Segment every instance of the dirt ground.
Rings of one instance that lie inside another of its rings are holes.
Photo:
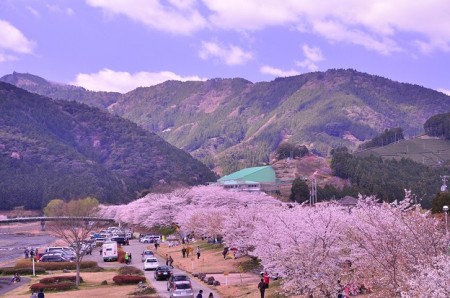
[[[198,241],[189,245],[193,248],[194,253],[183,259],[181,250],[183,246],[179,245],[174,247],[169,247],[165,242],[158,248],[157,252],[162,258],[169,254],[174,260],[174,265],[190,273],[206,273],[207,276],[211,276],[220,281],[221,285],[213,288],[224,298],[259,298],[260,296],[257,286],[260,280],[260,276],[257,273],[243,272],[243,264],[247,263],[251,260],[248,256],[235,259],[228,258],[224,259],[222,253],[223,245],[214,245],[208,244],[204,241]],[[279,295],[279,282],[275,282],[273,287],[269,287],[266,292],[265,298],[285,297]],[[201,254],[198,260],[195,254],[195,248],[200,247]],[[149,244],[148,248],[154,250],[154,246]]]

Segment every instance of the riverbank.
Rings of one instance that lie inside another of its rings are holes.
[[[0,225],[0,267],[13,266],[16,260],[24,257],[24,250],[27,248],[38,248],[38,250],[42,252],[45,248],[55,242],[56,238],[47,231],[41,231],[40,223],[27,223],[23,224],[16,224]]]

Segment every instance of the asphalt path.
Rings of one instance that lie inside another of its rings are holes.
[[[132,255],[132,260],[131,265],[143,270],[143,264],[141,260],[141,255],[142,251],[148,248],[154,250],[153,244],[147,244],[141,243],[136,239],[130,240],[130,241],[130,246],[123,246],[124,250]],[[167,288],[167,281],[156,281],[154,278],[154,271],[144,271],[146,279],[151,286],[157,290],[158,294],[162,297],[170,297]],[[93,252],[91,256],[85,256],[83,260],[93,260],[98,262],[99,266],[106,268],[118,268],[125,265],[117,262],[104,262],[97,247]],[[210,288],[202,282],[190,275],[192,285],[194,292],[194,297],[198,294],[199,290],[203,290],[203,297],[208,297],[209,293],[212,292],[215,298],[220,297],[218,293]],[[173,272],[175,274],[189,274],[182,270],[174,267]],[[165,259],[162,258],[155,254],[156,257],[160,265],[165,265]],[[163,243],[162,245],[167,245]]]

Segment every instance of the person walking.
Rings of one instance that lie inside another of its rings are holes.
[[[263,279],[265,284],[266,284],[266,288],[269,288],[269,284],[270,278],[266,270],[263,275]]]
[[[211,291],[208,297],[209,298],[214,298],[214,296],[212,292]]]
[[[185,246],[183,246],[181,252],[182,250],[182,257],[185,258],[186,254],[186,250]]]
[[[186,251],[186,257],[189,257],[189,255],[191,251],[191,247],[189,246],[187,246]]]
[[[225,260],[228,253],[229,248],[228,247],[224,247],[222,254],[224,258]]]
[[[266,285],[264,282],[264,280],[262,277],[261,280],[258,285],[258,288],[260,292],[261,296],[261,298],[264,298],[265,295]]]
[[[37,298],[37,293],[34,291],[33,290],[30,296],[30,298]]]
[[[38,294],[37,297],[38,298],[45,298],[45,293],[44,295],[43,289],[40,289]]]
[[[169,258],[169,266],[173,267],[173,263],[174,261],[172,257],[170,255]]]
[[[203,290],[199,290],[199,292],[196,297],[197,298],[203,298],[203,294],[202,296],[203,292]]]
[[[129,264],[129,256],[127,252],[125,254],[125,263],[128,264]]]
[[[28,259],[29,255],[29,250],[26,248],[24,251],[25,259]]]
[[[200,257],[200,250],[199,245],[196,250],[197,259],[201,258]]]
[[[166,266],[169,266],[169,257],[167,253],[166,256]]]

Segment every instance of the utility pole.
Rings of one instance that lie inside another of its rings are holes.
[[[449,176],[447,175],[441,175],[440,177],[442,180],[441,192],[443,192],[447,191],[447,186],[446,182],[448,181]]]
[[[316,204],[317,202],[317,182],[315,178],[314,177],[311,181],[310,201],[310,206]]]

